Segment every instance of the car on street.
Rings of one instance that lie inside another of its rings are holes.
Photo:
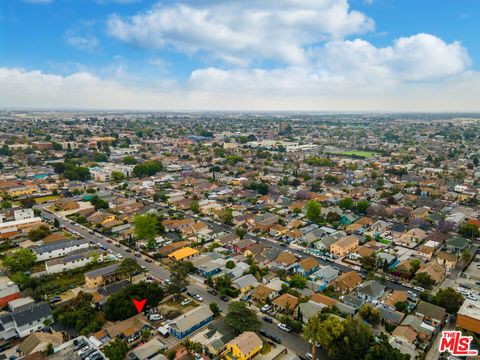
[[[268,323],[272,323],[273,321],[273,319],[269,317],[265,316],[261,319],[264,319],[262,320]]]
[[[285,324],[284,323],[280,323],[276,326],[280,329],[286,332],[291,332],[291,328]]]
[[[203,301],[203,297],[198,294],[194,294],[194,296],[193,296],[196,300],[201,301]]]
[[[224,295],[220,296],[220,299],[225,302],[228,302],[229,300],[228,296]]]
[[[263,312],[265,313],[267,312],[271,309],[271,305],[267,305],[269,304],[265,305],[260,309],[262,313]]]
[[[123,255],[119,253],[115,255],[117,256],[116,257],[120,259],[123,259]]]
[[[263,329],[262,329],[259,331],[260,335],[261,335],[269,339],[278,344],[281,344],[281,339],[275,335],[270,333],[267,331]]]

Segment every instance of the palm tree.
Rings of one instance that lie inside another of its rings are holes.
[[[312,358],[314,360],[315,360],[315,352],[317,345],[319,342],[320,335],[321,329],[321,320],[319,316],[318,315],[310,318],[304,331],[304,336],[309,342],[312,346],[312,352],[311,350]]]

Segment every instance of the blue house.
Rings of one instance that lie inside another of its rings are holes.
[[[222,266],[218,263],[217,263],[210,260],[208,261],[196,266],[197,268],[198,273],[203,277],[208,278],[209,276],[213,276],[221,272],[222,268]]]
[[[303,259],[297,263],[293,269],[294,272],[300,274],[304,276],[308,276],[312,274],[319,269],[320,264],[319,263],[314,257],[311,257]]]
[[[200,306],[178,317],[169,325],[170,331],[177,339],[181,340],[186,337],[190,335],[196,331],[209,323],[213,320],[213,313],[208,306]]]

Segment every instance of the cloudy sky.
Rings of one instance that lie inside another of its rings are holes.
[[[0,107],[17,108],[133,109],[156,110],[294,110],[349,111],[480,111],[480,0],[195,0],[173,1],[128,0],[0,0]]]

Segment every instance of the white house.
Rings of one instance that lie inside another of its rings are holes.
[[[89,248],[89,242],[82,240],[64,240],[53,243],[42,245],[33,249],[33,252],[37,255],[36,261],[43,261],[64,256],[74,251],[85,249]]]
[[[99,255],[96,250],[84,250],[82,249],[77,251],[72,252],[64,257],[54,259],[46,261],[45,265],[47,273],[50,274],[58,273],[81,267],[88,265],[90,263],[97,257],[99,261],[103,261],[103,255]]]
[[[45,322],[47,319],[52,320],[52,315],[50,305],[44,302],[35,303],[33,299],[29,298],[21,298],[10,302],[9,307],[10,311],[7,314],[0,316],[0,338],[6,340],[17,336],[21,338],[25,337],[36,331],[42,330],[45,326]]]

